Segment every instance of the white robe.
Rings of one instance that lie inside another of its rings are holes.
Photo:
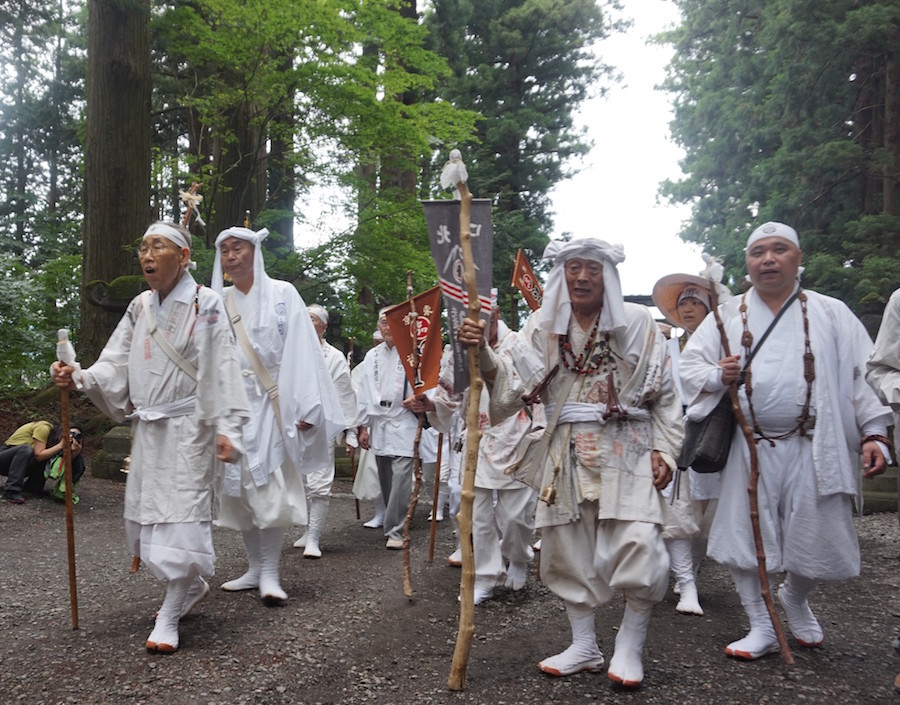
[[[215,457],[216,435],[227,436],[239,454],[244,450],[240,428],[249,415],[240,373],[233,333],[219,296],[205,287],[198,287],[187,271],[160,305],[156,291],[150,298],[159,330],[164,332],[170,344],[199,372],[196,382],[177,366],[150,336],[140,296],[133,299],[96,363],[81,373],[77,380],[96,406],[119,423],[134,411],[130,468],[126,483],[124,514],[126,521],[142,527],[192,523],[196,528],[181,531],[185,540],[183,562],[191,551],[207,555],[190,559],[198,562],[195,569],[181,567],[170,556],[158,557],[161,543],[164,552],[171,535],[141,542],[141,557],[158,578],[184,577],[178,571],[183,569],[189,574],[212,575],[213,559],[208,523],[216,516],[215,486],[220,466]],[[141,532],[136,528],[128,534],[137,541]],[[210,538],[208,546],[195,545]]]
[[[886,307],[873,349],[867,364],[866,379],[881,401],[892,409],[894,416],[894,449],[895,455],[900,447],[900,288],[892,294]]]
[[[518,563],[526,563],[533,559],[532,540],[536,494],[532,488],[506,474],[506,470],[520,462],[525,440],[532,428],[532,417],[525,408],[494,425],[489,421],[490,391],[484,387],[480,399],[479,428],[482,434],[479,444],[475,478],[475,496],[472,513],[472,529],[475,565],[475,586],[488,591],[507,577],[505,559]],[[468,391],[461,395],[453,394],[453,357],[446,352],[442,361],[440,384],[434,396],[435,410],[429,416],[433,424],[449,437],[458,414],[465,416],[468,403]],[[517,333],[511,332],[504,324],[499,331],[499,340],[493,348],[497,354],[511,354],[516,350]],[[545,425],[542,407],[539,403],[531,409],[537,428]],[[463,431],[462,458],[466,458],[465,443],[468,435]]]
[[[356,413],[356,399],[351,381],[349,364],[345,356],[340,351],[325,340],[320,340],[327,370],[333,383],[344,418],[347,435],[347,442],[355,447],[356,432],[354,424]],[[343,443],[345,434],[338,434],[335,438],[335,443],[330,445],[329,461],[326,467],[307,475],[306,480],[307,497],[325,497],[330,496],[335,473],[335,447]]]
[[[300,475],[326,468],[333,438],[346,426],[318,339],[302,299],[291,284],[266,277],[265,282],[255,282],[246,295],[234,288],[226,289],[226,296],[231,291],[244,328],[256,353],[277,385],[281,418],[277,419],[270,397],[243,351],[238,347],[245,390],[252,414],[243,431],[247,452],[240,464],[226,464],[224,493],[219,524],[234,529],[265,528],[307,523],[305,492]],[[296,424],[301,421],[311,424],[311,429],[298,430]]]
[[[708,536],[721,488],[721,473],[698,473],[690,469],[683,471],[679,481],[678,496],[673,502],[674,481],[664,489],[666,515],[664,529],[664,539],[706,538]],[[683,403],[684,396],[679,377],[680,338],[673,338],[666,341],[667,358],[671,367],[671,374],[679,397]]]
[[[357,425],[368,426],[371,448],[376,456],[392,456],[412,458],[418,423],[416,415],[402,406],[403,399],[412,393],[396,348],[381,344],[370,350],[365,356],[357,393]]]
[[[672,468],[683,438],[681,403],[674,389],[669,369],[665,364],[664,340],[647,308],[627,302],[624,306],[625,325],[620,335],[611,335],[610,345],[618,359],[618,394],[621,404],[635,410],[643,410],[646,418],[612,418],[602,426],[600,420],[559,423],[554,433],[543,472],[542,488],[551,482],[555,463],[560,468],[554,505],[538,504],[536,523],[538,527],[563,524],[578,519],[578,505],[584,500],[599,501],[598,518],[648,522],[661,525],[664,517],[663,498],[653,485],[651,451],[658,450]],[[498,371],[491,393],[491,420],[495,421],[518,412],[522,405],[521,399],[559,359],[558,338],[536,327],[536,316],[532,315],[519,335],[516,347],[511,355],[495,355]],[[563,382],[570,373],[563,367],[551,382],[545,397],[545,403],[577,402],[601,409],[599,402],[605,397],[607,380],[598,375],[579,378],[564,401],[559,399]],[[582,330],[573,317],[570,322],[569,337],[574,350],[581,350],[588,333]],[[548,419],[553,414],[549,405],[544,411]]]
[[[769,572],[790,571],[813,579],[838,580],[856,576],[859,570],[859,548],[852,521],[851,498],[859,488],[858,450],[862,435],[884,433],[889,416],[862,377],[872,343],[861,323],[842,302],[807,290],[810,346],[815,358],[815,372],[810,409],[816,420],[811,439],[795,435],[772,446],[764,440],[757,443],[760,473],[759,496],[760,521]],[[763,431],[774,435],[792,429],[807,397],[803,371],[804,333],[800,301],[795,301],[762,345],[751,366],[754,410]],[[719,505],[711,530],[708,553],[714,560],[745,570],[755,570],[757,562],[749,514],[749,453],[741,431],[737,428],[725,469]],[[680,359],[681,380],[688,405],[687,417],[696,419],[708,414],[725,391],[718,362],[723,355],[715,318],[710,314],[693,334]],[[719,306],[732,353],[744,355],[739,296]],[[751,288],[747,295],[748,327],[757,342],[776,316]],[[745,385],[739,391],[742,408],[749,419]]]

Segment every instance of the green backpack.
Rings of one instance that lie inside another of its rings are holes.
[[[45,478],[53,481],[50,491],[51,495],[56,499],[65,500],[65,491],[66,487],[65,480],[65,475],[63,467],[63,455],[57,455],[47,462],[45,466],[44,473]],[[73,487],[72,498],[73,504],[78,503],[79,499],[75,493]],[[77,486],[77,482],[73,485]]]

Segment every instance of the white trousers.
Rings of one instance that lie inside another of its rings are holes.
[[[622,591],[635,612],[645,613],[664,597],[668,584],[669,557],[663,540],[661,526],[652,523],[598,518],[597,501],[584,501],[579,504],[580,519],[565,525],[542,527],[541,580],[555,593],[568,603],[592,609],[609,601],[617,590]]]
[[[327,467],[321,470],[307,474],[304,478],[304,482],[306,489],[306,495],[308,499],[316,497],[330,497],[335,475],[335,447],[332,445],[329,452],[329,462]]]
[[[257,487],[244,463],[241,476],[241,495],[237,497],[222,495],[216,526],[242,531],[248,531],[256,528],[263,529],[280,527],[284,528],[294,525],[306,525],[308,521],[307,506],[303,478],[292,469],[286,473],[279,467],[269,475],[267,484]]]
[[[534,510],[537,497],[533,489],[524,485],[520,488],[497,490],[476,487],[473,505],[473,543],[475,562],[476,586],[488,589],[505,580],[506,570],[504,556],[509,562],[528,563],[533,557],[531,543],[534,527]],[[494,492],[498,501],[494,505]]]
[[[125,523],[126,541],[133,555],[139,556],[141,560],[158,580],[165,581],[200,577],[211,577],[214,573],[215,556],[212,540],[211,522],[166,523],[145,525],[126,519]]]

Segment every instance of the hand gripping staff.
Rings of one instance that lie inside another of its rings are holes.
[[[781,622],[775,608],[766,567],[766,558],[759,520],[758,493],[759,467],[757,450],[753,432],[740,406],[738,395],[738,384],[732,381],[727,390],[730,397],[734,413],[748,446],[750,462],[750,478],[748,488],[751,522],[757,556],[757,562],[762,596],[772,623],[784,662],[788,665],[793,665],[794,660],[786,639]],[[730,347],[724,325],[718,310],[718,294],[714,284],[710,289],[711,304],[726,358],[731,356]]]
[[[467,430],[464,472],[458,521],[462,559],[462,571],[460,587],[460,614],[458,631],[448,684],[450,690],[463,690],[469,653],[474,632],[474,555],[472,539],[472,511],[474,498],[475,478],[480,438],[479,419],[480,398],[483,386],[477,346],[467,348],[470,383],[466,420]],[[460,242],[463,258],[464,272],[463,276],[468,297],[468,316],[474,320],[480,317],[480,304],[472,246],[470,225],[472,196],[467,187],[467,171],[458,150],[453,150],[441,176],[441,186],[456,184],[461,204],[459,219]]]
[[[60,388],[60,395],[65,491],[65,510],[68,557],[70,602],[72,629],[78,630],[78,613],[74,534],[74,514],[72,492],[72,463],[69,410],[69,393],[67,388]],[[59,329],[58,334],[56,354],[59,362],[73,367],[77,364],[75,351],[68,337],[68,329]]]

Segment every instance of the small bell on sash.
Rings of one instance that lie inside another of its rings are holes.
[[[549,506],[551,506],[555,503],[556,493],[556,488],[551,484],[545,487],[540,496],[540,500],[544,502]]]

